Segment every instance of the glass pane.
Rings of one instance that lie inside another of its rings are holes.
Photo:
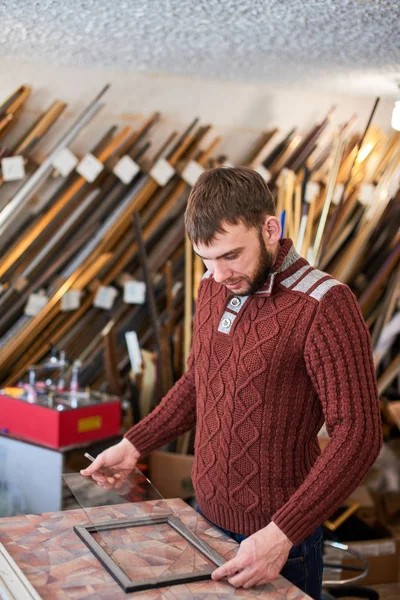
[[[207,579],[215,568],[215,555],[207,554],[209,547],[179,519],[170,502],[164,499],[151,483],[139,470],[135,469],[130,474],[119,489],[106,490],[95,483],[92,479],[76,474],[64,474],[64,479],[87,516],[91,528],[90,533],[106,553],[131,581],[138,581],[196,575]],[[222,564],[225,560],[217,555],[217,564]]]

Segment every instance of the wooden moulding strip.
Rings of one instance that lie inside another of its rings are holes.
[[[0,263],[0,278],[3,277],[10,267],[17,261],[36,239],[46,228],[50,223],[87,182],[83,177],[78,177],[62,195],[59,199],[28,232],[6,255]],[[97,157],[100,162],[106,161],[109,157],[127,137],[131,131],[130,127],[125,127]]]
[[[295,175],[294,171],[288,170],[286,173],[285,181],[285,185],[284,206],[283,208],[286,212],[285,227],[284,236],[288,237],[292,237],[294,234],[294,230],[293,197],[295,182]]]
[[[398,242],[397,246],[390,254],[382,266],[375,275],[368,287],[364,291],[359,299],[359,304],[364,315],[368,314],[372,307],[377,300],[390,275],[399,263],[400,255],[400,242]]]
[[[51,328],[54,333],[50,338],[47,334],[48,342],[45,346],[41,347],[39,339],[35,347],[37,347],[37,353],[27,362],[23,357],[11,374],[7,380],[5,385],[10,385],[16,382],[26,371],[27,366],[33,362],[37,362],[50,348],[56,344],[59,339],[79,320],[92,305],[96,291],[92,291],[85,299],[79,308],[70,315],[66,321],[55,328]],[[126,266],[137,252],[137,246],[136,241],[122,256],[109,272],[97,286],[110,284]],[[176,202],[175,194],[170,196],[153,221],[144,228],[144,238],[145,240],[154,233],[162,219],[165,218]],[[70,281],[73,276],[72,275],[56,293],[58,297],[56,301],[54,296],[49,300],[53,302],[53,309],[52,314],[56,315],[55,311],[57,302],[65,292],[73,285]],[[86,267],[82,264],[78,272],[75,276],[74,281],[77,280]],[[46,325],[54,317],[46,318]],[[50,306],[48,304],[43,310],[41,314]],[[27,326],[32,326],[32,320]],[[187,184],[182,182],[184,188]],[[34,318],[36,321],[40,315]],[[1,366],[2,361],[0,361],[0,370]]]
[[[53,102],[53,104],[45,114],[41,116],[37,122],[27,134],[23,136],[23,139],[13,151],[13,155],[21,155],[25,150],[30,151],[29,145],[35,145],[40,139],[46,133],[59,117],[65,109],[67,105],[60,101]],[[4,183],[4,179],[1,175],[0,180],[0,186]]]
[[[301,255],[307,259],[307,254],[312,244],[312,237],[314,229],[314,223],[316,211],[316,208],[318,200],[318,196],[316,194],[312,199],[309,208],[307,216],[306,229],[303,244]]]
[[[25,87],[21,94],[17,97],[7,110],[7,114],[15,114],[23,105],[26,101],[30,95],[32,91],[32,87]]]
[[[261,146],[256,151],[254,156],[252,156],[248,162],[248,166],[253,169],[263,163],[266,158],[269,151],[271,139],[277,134],[279,130],[277,127],[271,130],[263,133],[262,136]]]
[[[28,134],[24,138],[22,142],[15,149],[14,154],[21,154],[33,142],[43,136],[59,117],[63,112],[67,106],[64,102],[57,100],[52,105],[39,119]]]
[[[22,85],[21,85],[8,97],[6,99],[0,106],[0,114],[1,116],[6,113],[8,109],[15,100],[26,89],[26,86]]]
[[[193,298],[193,252],[192,245],[187,235],[185,235],[185,282],[184,305],[184,364],[185,366],[190,353],[192,337]]]
[[[347,139],[338,137],[334,154],[334,160],[327,184],[325,197],[322,211],[317,229],[313,250],[313,264],[316,265],[319,259],[322,239],[327,221],[329,211],[333,197],[338,174],[342,158],[345,148]]]
[[[76,290],[82,291],[97,275],[104,267],[106,265],[111,261],[113,256],[112,253],[104,253],[99,256],[89,265],[85,264],[85,268],[81,272],[80,276],[76,279],[75,283],[71,287],[71,289]]]
[[[391,363],[389,366],[382,374],[379,378],[377,383],[378,391],[379,395],[383,394],[387,388],[391,383],[400,373],[400,353]]]
[[[43,334],[39,337],[35,338],[33,342],[26,348],[23,354],[15,364],[11,372],[6,379],[6,385],[11,382],[16,383],[24,376],[29,365],[38,363],[41,358],[50,351],[54,344],[49,342],[50,336],[61,327],[64,317],[64,313],[58,313],[51,321],[46,328]]]
[[[372,234],[378,224],[387,205],[390,199],[389,194],[389,187],[393,177],[397,170],[400,156],[400,146],[393,157],[375,191],[374,196],[374,203],[372,207],[368,207],[365,212],[354,239],[350,242],[339,263],[333,271],[331,275],[345,284],[350,280],[358,266]]]
[[[50,299],[48,303],[40,313],[30,321],[24,329],[3,348],[2,356],[0,362],[0,371],[15,362],[25,347],[29,346],[46,327],[50,321],[54,318],[59,310],[58,304],[64,294],[78,281],[80,276],[84,273],[88,265],[93,263],[99,255],[109,252],[114,243],[130,225],[130,219],[135,210],[140,210],[158,187],[157,183],[149,177],[145,185],[134,198],[132,202],[125,212],[115,224],[106,240],[103,241],[78,269],[61,286]],[[121,259],[116,265],[121,268],[112,269],[106,278],[104,285],[110,284],[128,262],[137,250],[136,243]],[[174,165],[181,155],[191,142],[189,135],[177,149],[170,161]],[[87,301],[72,315],[77,318],[89,308],[93,300],[94,295],[90,294]],[[171,205],[168,200],[157,216],[155,228],[168,211]],[[150,230],[146,227],[145,234]],[[94,277],[98,274],[94,272],[92,273]],[[15,378],[14,373],[11,380]]]

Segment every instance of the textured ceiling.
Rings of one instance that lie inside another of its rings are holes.
[[[64,65],[127,68],[137,71],[159,72],[278,84],[302,84],[319,79],[345,82],[364,78],[364,82],[387,81],[394,90],[400,78],[400,0],[114,0],[0,0],[0,53],[4,58],[29,59]]]

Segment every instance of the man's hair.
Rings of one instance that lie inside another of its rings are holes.
[[[224,233],[223,224],[237,224],[241,222],[248,228],[261,227],[266,215],[275,215],[274,200],[263,178],[254,170],[244,167],[229,168],[222,167],[208,170],[201,174],[192,189],[189,197],[185,215],[185,221],[186,231],[191,242],[197,245],[201,243],[209,245],[218,233]]]

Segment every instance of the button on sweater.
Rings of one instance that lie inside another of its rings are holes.
[[[247,297],[234,296],[207,272],[200,285],[194,323],[193,344],[187,371],[152,413],[125,434],[142,455],[160,447],[196,426],[194,467],[192,477],[198,503],[204,515],[217,525],[234,532],[249,535],[273,522],[286,534],[293,544],[298,544],[329,516],[350,495],[376,459],[382,444],[382,436],[375,374],[369,333],[354,295],[349,288],[313,267],[296,253],[291,240],[283,239],[273,268],[264,286],[256,293]],[[324,422],[331,440],[321,455],[316,436]]]

